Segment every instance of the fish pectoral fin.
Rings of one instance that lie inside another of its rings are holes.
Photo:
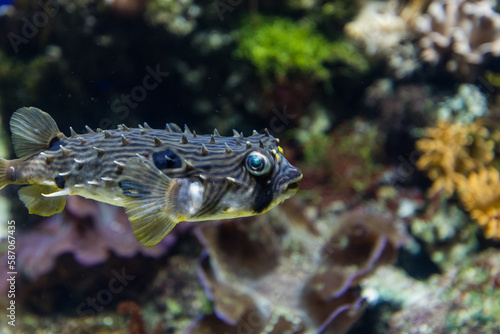
[[[128,215],[134,234],[139,242],[143,245],[149,247],[153,246],[160,242],[174,227],[177,223],[170,218],[165,212],[161,211],[164,208],[157,208],[155,204],[151,203],[146,209],[140,204],[131,204],[125,207],[127,215]]]
[[[173,208],[168,202],[168,194],[174,182],[157,168],[153,164],[143,157],[129,159],[123,171],[119,184],[124,197],[124,206],[132,227],[134,234],[139,242],[145,246],[154,246],[164,238],[172,229],[176,225],[178,221],[173,213]]]
[[[36,214],[42,216],[50,216],[57,213],[61,212],[64,208],[66,203],[66,196],[50,197],[46,197],[42,194],[47,193],[53,193],[59,189],[53,186],[41,185],[30,185],[20,189],[18,193],[20,199],[25,205],[28,209],[30,214]]]
[[[24,107],[17,110],[13,115],[10,121],[10,127],[12,134],[12,142],[15,153],[20,158],[36,154],[49,148],[54,139],[58,140],[64,138],[64,136],[51,116],[37,108],[33,107]]]

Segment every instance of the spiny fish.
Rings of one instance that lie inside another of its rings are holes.
[[[20,189],[19,196],[31,213],[47,216],[63,211],[67,195],[78,195],[125,208],[137,240],[146,246],[153,246],[166,236],[178,222],[232,218],[262,214],[296,193],[302,175],[299,169],[291,165],[285,158],[278,139],[269,134],[267,130],[262,134],[255,132],[249,138],[235,131],[233,137],[221,137],[216,129],[212,135],[198,135],[186,126],[184,132],[174,123],[168,123],[165,130],[153,129],[146,124],[133,129],[121,124],[116,130],[93,130],[86,125],[87,133],[78,135],[71,127],[69,138],[64,135],[50,115],[34,107],[25,107],[17,110],[10,120],[13,148],[19,159],[9,160],[0,158],[0,189],[9,184],[29,185]]]

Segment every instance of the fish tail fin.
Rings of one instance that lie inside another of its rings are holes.
[[[7,172],[6,170],[8,166],[8,160],[1,158],[0,159],[0,189],[4,188],[4,187],[10,183],[7,178]]]
[[[10,127],[12,134],[12,141],[14,150],[17,156],[21,158],[34,155],[51,147],[54,142],[64,138],[64,134],[59,130],[57,124],[49,114],[44,112],[37,108],[33,107],[24,107],[17,110],[13,115],[10,121]]]
[[[135,235],[138,241],[145,246],[153,246],[162,240],[172,229],[178,222],[169,205],[167,196],[173,184],[172,180],[149,162],[149,161],[142,157],[129,159],[127,165],[122,174],[123,177],[119,184],[124,196],[124,206]]]

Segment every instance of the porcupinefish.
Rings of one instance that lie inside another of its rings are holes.
[[[302,177],[301,171],[286,160],[278,140],[266,130],[261,135],[255,131],[249,138],[235,131],[233,137],[223,137],[215,130],[213,135],[198,135],[186,126],[184,132],[174,123],[167,124],[165,130],[153,129],[146,124],[133,129],[121,124],[116,130],[93,130],[86,125],[87,133],[78,135],[71,127],[69,138],[64,135],[50,115],[34,107],[25,107],[16,111],[10,120],[13,148],[19,159],[9,160],[0,158],[0,189],[9,184],[28,185],[19,189],[19,197],[31,213],[47,216],[63,211],[67,195],[77,195],[125,208],[136,237],[145,247],[155,245],[168,234],[177,223],[183,221],[197,221],[241,217],[263,213],[295,194],[298,188],[298,182]]]

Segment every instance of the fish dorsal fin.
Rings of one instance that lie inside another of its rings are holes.
[[[50,115],[34,107],[24,107],[17,110],[13,115],[10,121],[10,127],[12,134],[12,141],[15,153],[19,158],[24,157],[31,156],[49,148],[55,139],[62,139],[64,136],[59,130],[56,123]]]
[[[64,209],[66,202],[66,196],[54,197],[44,197],[43,194],[53,193],[59,189],[53,186],[43,185],[30,185],[20,189],[18,193],[19,197],[28,209],[30,214],[36,214],[42,216],[50,216],[56,213],[60,212]]]
[[[171,213],[173,208],[168,202],[168,194],[172,186],[175,182],[156,168],[153,164],[143,157],[129,159],[123,171],[119,184],[124,196],[124,206],[132,227],[134,234],[139,242],[145,246],[153,246],[162,240],[178,222],[174,214]]]

